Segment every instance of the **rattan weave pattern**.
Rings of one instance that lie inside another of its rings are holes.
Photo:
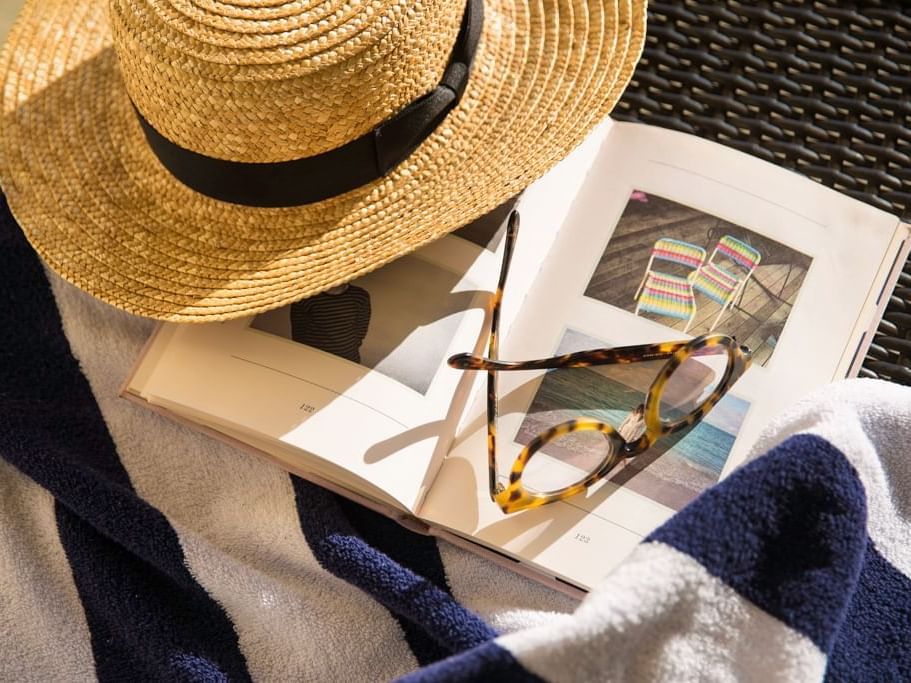
[[[619,119],[641,121],[707,137],[796,171],[858,199],[908,219],[911,210],[911,3],[825,0],[810,2],[652,0],[649,5],[646,49],[629,86],[613,115]],[[911,267],[907,263],[860,374],[911,385]]]

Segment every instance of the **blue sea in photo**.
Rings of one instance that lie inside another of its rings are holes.
[[[682,458],[689,464],[712,475],[716,478],[720,476],[735,440],[735,436],[704,422],[698,425],[671,449],[665,456],[672,455]]]

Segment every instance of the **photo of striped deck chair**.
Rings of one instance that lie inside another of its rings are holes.
[[[633,190],[582,292],[587,302],[598,302],[622,311],[645,338],[649,333],[645,319],[691,337],[720,332],[733,336],[753,350],[753,365],[766,365],[781,340],[814,258],[766,234],[705,211],[638,188]],[[623,316],[617,316],[616,325],[623,325]],[[603,309],[605,317],[618,311]]]
[[[692,281],[705,261],[706,249],[684,241],[663,237],[655,242],[644,275],[634,296],[636,302],[635,315],[645,312],[686,320],[687,324],[683,331],[687,331],[695,316],[697,308]],[[654,270],[657,261],[676,264],[690,271],[684,274],[675,274]]]
[[[713,331],[725,313],[733,304],[738,295],[742,294],[747,282],[762,258],[760,252],[751,246],[729,235],[724,235],[718,242],[709,259],[698,269],[692,282],[693,288],[722,307],[708,331]]]

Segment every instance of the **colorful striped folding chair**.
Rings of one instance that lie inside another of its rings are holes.
[[[684,332],[688,330],[696,313],[696,303],[692,285],[692,279],[702,265],[707,254],[703,248],[683,241],[667,238],[661,238],[654,244],[645,273],[634,297],[637,302],[635,313],[646,312],[687,320]],[[681,265],[693,270],[685,275],[676,275],[653,270],[656,261],[663,261]]]
[[[713,330],[718,324],[722,316],[733,303],[738,294],[742,293],[749,278],[761,260],[761,254],[753,247],[729,235],[725,235],[720,240],[708,260],[698,270],[693,281],[693,288],[719,304],[721,308],[709,331]],[[719,263],[725,259],[730,262],[730,266],[724,267]]]

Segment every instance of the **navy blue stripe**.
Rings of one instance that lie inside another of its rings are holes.
[[[499,683],[544,683],[542,679],[523,668],[510,652],[497,645],[493,640],[464,653],[419,670],[397,679],[397,683],[461,683],[481,681],[495,681]]]
[[[420,535],[410,531],[388,518],[342,497],[335,497],[341,510],[356,532],[364,541],[407,569],[424,578],[440,589],[451,594],[437,544],[433,537]],[[395,615],[402,628],[409,646],[420,665],[430,664],[451,654],[450,650],[441,646],[418,625],[399,615]]]
[[[851,605],[833,650],[829,656],[826,678],[832,681],[911,681],[911,578],[901,573],[881,555],[870,540],[867,545],[865,559],[858,586],[853,595]]]
[[[315,557],[326,570],[358,587],[392,612],[422,628],[429,637],[448,653],[455,653],[471,648],[495,637],[496,633],[481,619],[457,603],[452,597],[429,580],[404,567],[360,538],[342,512],[335,495],[297,477],[291,476],[302,531]]]
[[[0,455],[55,496],[59,536],[69,561],[90,631],[97,672],[100,680],[249,680],[230,619],[188,573],[176,534],[162,514],[137,496],[121,463],[90,388],[70,350],[50,288],[39,261],[12,218],[4,199],[0,210]]]
[[[860,574],[866,548],[866,501],[863,487],[850,463],[836,447],[816,436],[798,434],[704,493],[646,539],[663,542],[695,558],[710,572],[759,607],[812,640],[824,652],[830,652]]]

